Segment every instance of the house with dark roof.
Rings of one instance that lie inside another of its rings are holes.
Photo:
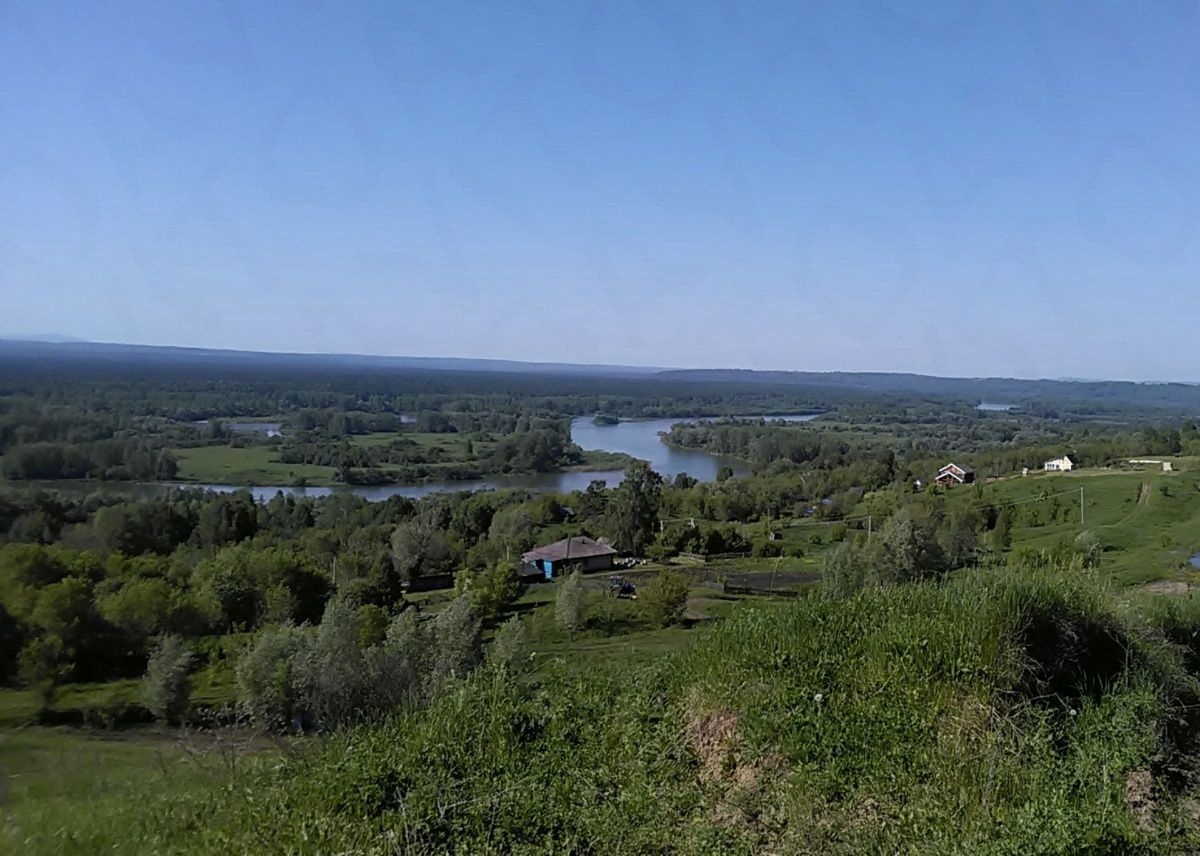
[[[543,576],[547,580],[576,569],[586,572],[611,569],[617,553],[609,544],[584,536],[573,536],[566,539],[534,549],[522,555],[522,565],[520,571],[521,576]]]
[[[936,478],[938,484],[950,487],[975,482],[975,472],[970,466],[961,466],[950,463],[940,469]]]

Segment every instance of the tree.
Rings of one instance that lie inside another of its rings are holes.
[[[555,604],[555,622],[573,640],[577,632],[582,628],[585,616],[586,604],[583,580],[580,572],[576,570],[560,581]]]
[[[938,532],[938,542],[947,566],[951,568],[963,567],[974,563],[977,557],[978,545],[976,530],[979,518],[976,512],[955,510],[950,516],[948,520]]]
[[[103,618],[140,642],[166,630],[170,620],[172,606],[170,585],[161,578],[134,579],[126,583],[118,590],[96,599],[96,610]]]
[[[336,597],[329,602],[300,667],[302,678],[301,683],[306,699],[306,707],[319,727],[330,729],[368,718],[374,711],[374,679],[360,643],[360,615],[352,605]]]
[[[864,550],[855,542],[845,541],[825,555],[822,563],[821,576],[825,593],[832,597],[843,597],[848,596],[864,587],[868,581],[870,570],[870,561]]]
[[[481,571],[461,569],[455,577],[455,594],[467,597],[475,614],[486,619],[497,615],[503,607],[515,600],[520,590],[514,573],[510,564],[501,562]]]
[[[591,481],[586,489],[580,495],[579,505],[577,510],[580,518],[588,520],[597,520],[602,518],[607,510],[609,499],[609,491],[606,484],[603,480],[597,479]]]
[[[487,654],[487,662],[492,668],[505,673],[515,673],[523,666],[527,658],[526,648],[527,644],[525,627],[518,615],[514,616],[499,626]]]
[[[935,531],[927,520],[918,518],[910,508],[902,508],[887,520],[873,543],[872,556],[872,566],[878,581],[886,584],[915,580],[940,570],[943,562]]]
[[[432,667],[430,678],[432,687],[436,690],[450,680],[463,678],[478,665],[482,658],[482,644],[480,622],[472,610],[469,598],[460,596],[434,618],[432,623],[433,647]]]
[[[432,642],[428,628],[413,609],[408,609],[392,620],[388,627],[385,641],[369,653],[377,693],[385,706],[394,707],[419,700],[426,687],[432,662]]]
[[[404,580],[411,580],[417,577],[442,571],[451,557],[449,548],[431,513],[427,512],[397,526],[390,538],[392,558],[395,569]]]
[[[732,478],[734,474],[733,468],[727,465],[723,465],[718,470],[716,476],[716,480],[718,483],[722,483]]]
[[[645,461],[634,461],[626,470],[623,482],[612,492],[605,518],[605,528],[617,549],[640,555],[653,540],[661,503],[662,478]]]
[[[384,609],[374,604],[365,604],[357,608],[358,620],[358,642],[365,650],[383,642],[386,638],[389,621],[388,615]]]
[[[1000,510],[997,516],[995,525],[991,533],[990,539],[992,548],[998,552],[1005,552],[1011,548],[1011,515],[1009,510],[1006,506]]]
[[[174,723],[187,709],[191,688],[190,673],[194,659],[181,638],[172,634],[161,638],[150,656],[142,685],[142,699],[147,708],[157,717]]]
[[[529,510],[525,505],[517,505],[500,510],[493,516],[487,538],[502,548],[505,558],[511,560],[531,548],[534,543],[534,522]]]
[[[638,592],[638,606],[651,623],[659,627],[665,627],[680,622],[686,609],[689,587],[686,577],[676,571],[663,570],[647,585],[642,586]]]
[[[62,639],[51,634],[32,638],[21,651],[18,660],[18,675],[22,683],[37,690],[44,711],[48,709],[52,701],[57,688],[69,676],[72,664],[69,660]]]
[[[238,664],[236,674],[239,703],[251,720],[261,727],[273,730],[282,730],[302,724],[304,716],[305,692],[301,678],[310,643],[303,630],[287,625],[267,629],[260,633],[255,643]]]

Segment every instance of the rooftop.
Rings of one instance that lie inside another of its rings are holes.
[[[585,536],[572,536],[572,537],[537,548],[523,554],[522,559],[527,562],[543,560],[558,561],[569,559],[581,559],[606,555],[615,555],[617,551],[609,545]]]

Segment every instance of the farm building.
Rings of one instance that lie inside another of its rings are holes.
[[[936,478],[936,483],[946,486],[953,486],[975,482],[975,472],[971,467],[965,466],[960,466],[953,463],[950,463],[940,469]]]
[[[585,536],[574,536],[530,551],[522,555],[521,576],[543,575],[547,580],[556,577],[570,570],[578,569],[585,572],[611,569],[617,551],[608,545]]]
[[[1063,472],[1072,471],[1074,467],[1074,463],[1068,455],[1063,457],[1046,461],[1043,466],[1044,471],[1056,471]]]

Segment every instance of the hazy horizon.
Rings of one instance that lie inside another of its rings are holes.
[[[748,7],[720,4],[448,4],[424,7],[265,4],[209,7],[11,5],[0,39],[0,72],[13,81],[0,108],[0,280],[10,329],[86,340],[300,353],[399,354],[546,362],[771,370],[908,372],[955,377],[1178,379],[1191,371],[1189,318],[1200,317],[1200,247],[1196,240],[1200,68],[1193,59],[1200,18],[1194,6],[1112,7],[975,4],[959,9],[887,3]]]
[[[41,345],[93,345],[109,347],[166,348],[275,356],[316,357],[338,357],[427,361],[454,361],[488,363],[510,363],[533,366],[542,365],[586,368],[590,367],[620,369],[642,372],[705,371],[781,373],[910,375],[961,380],[992,380],[1045,381],[1075,383],[1133,383],[1149,385],[1169,384],[1198,385],[1200,381],[1183,378],[1156,378],[1142,379],[1123,377],[1040,376],[1000,375],[959,375],[924,372],[909,372],[897,369],[857,369],[763,368],[755,369],[734,365],[656,365],[556,360],[533,360],[505,357],[475,357],[458,354],[426,354],[393,352],[273,350],[233,347],[227,348],[155,343],[102,341],[62,336],[58,334],[0,334],[0,342],[31,343]]]

